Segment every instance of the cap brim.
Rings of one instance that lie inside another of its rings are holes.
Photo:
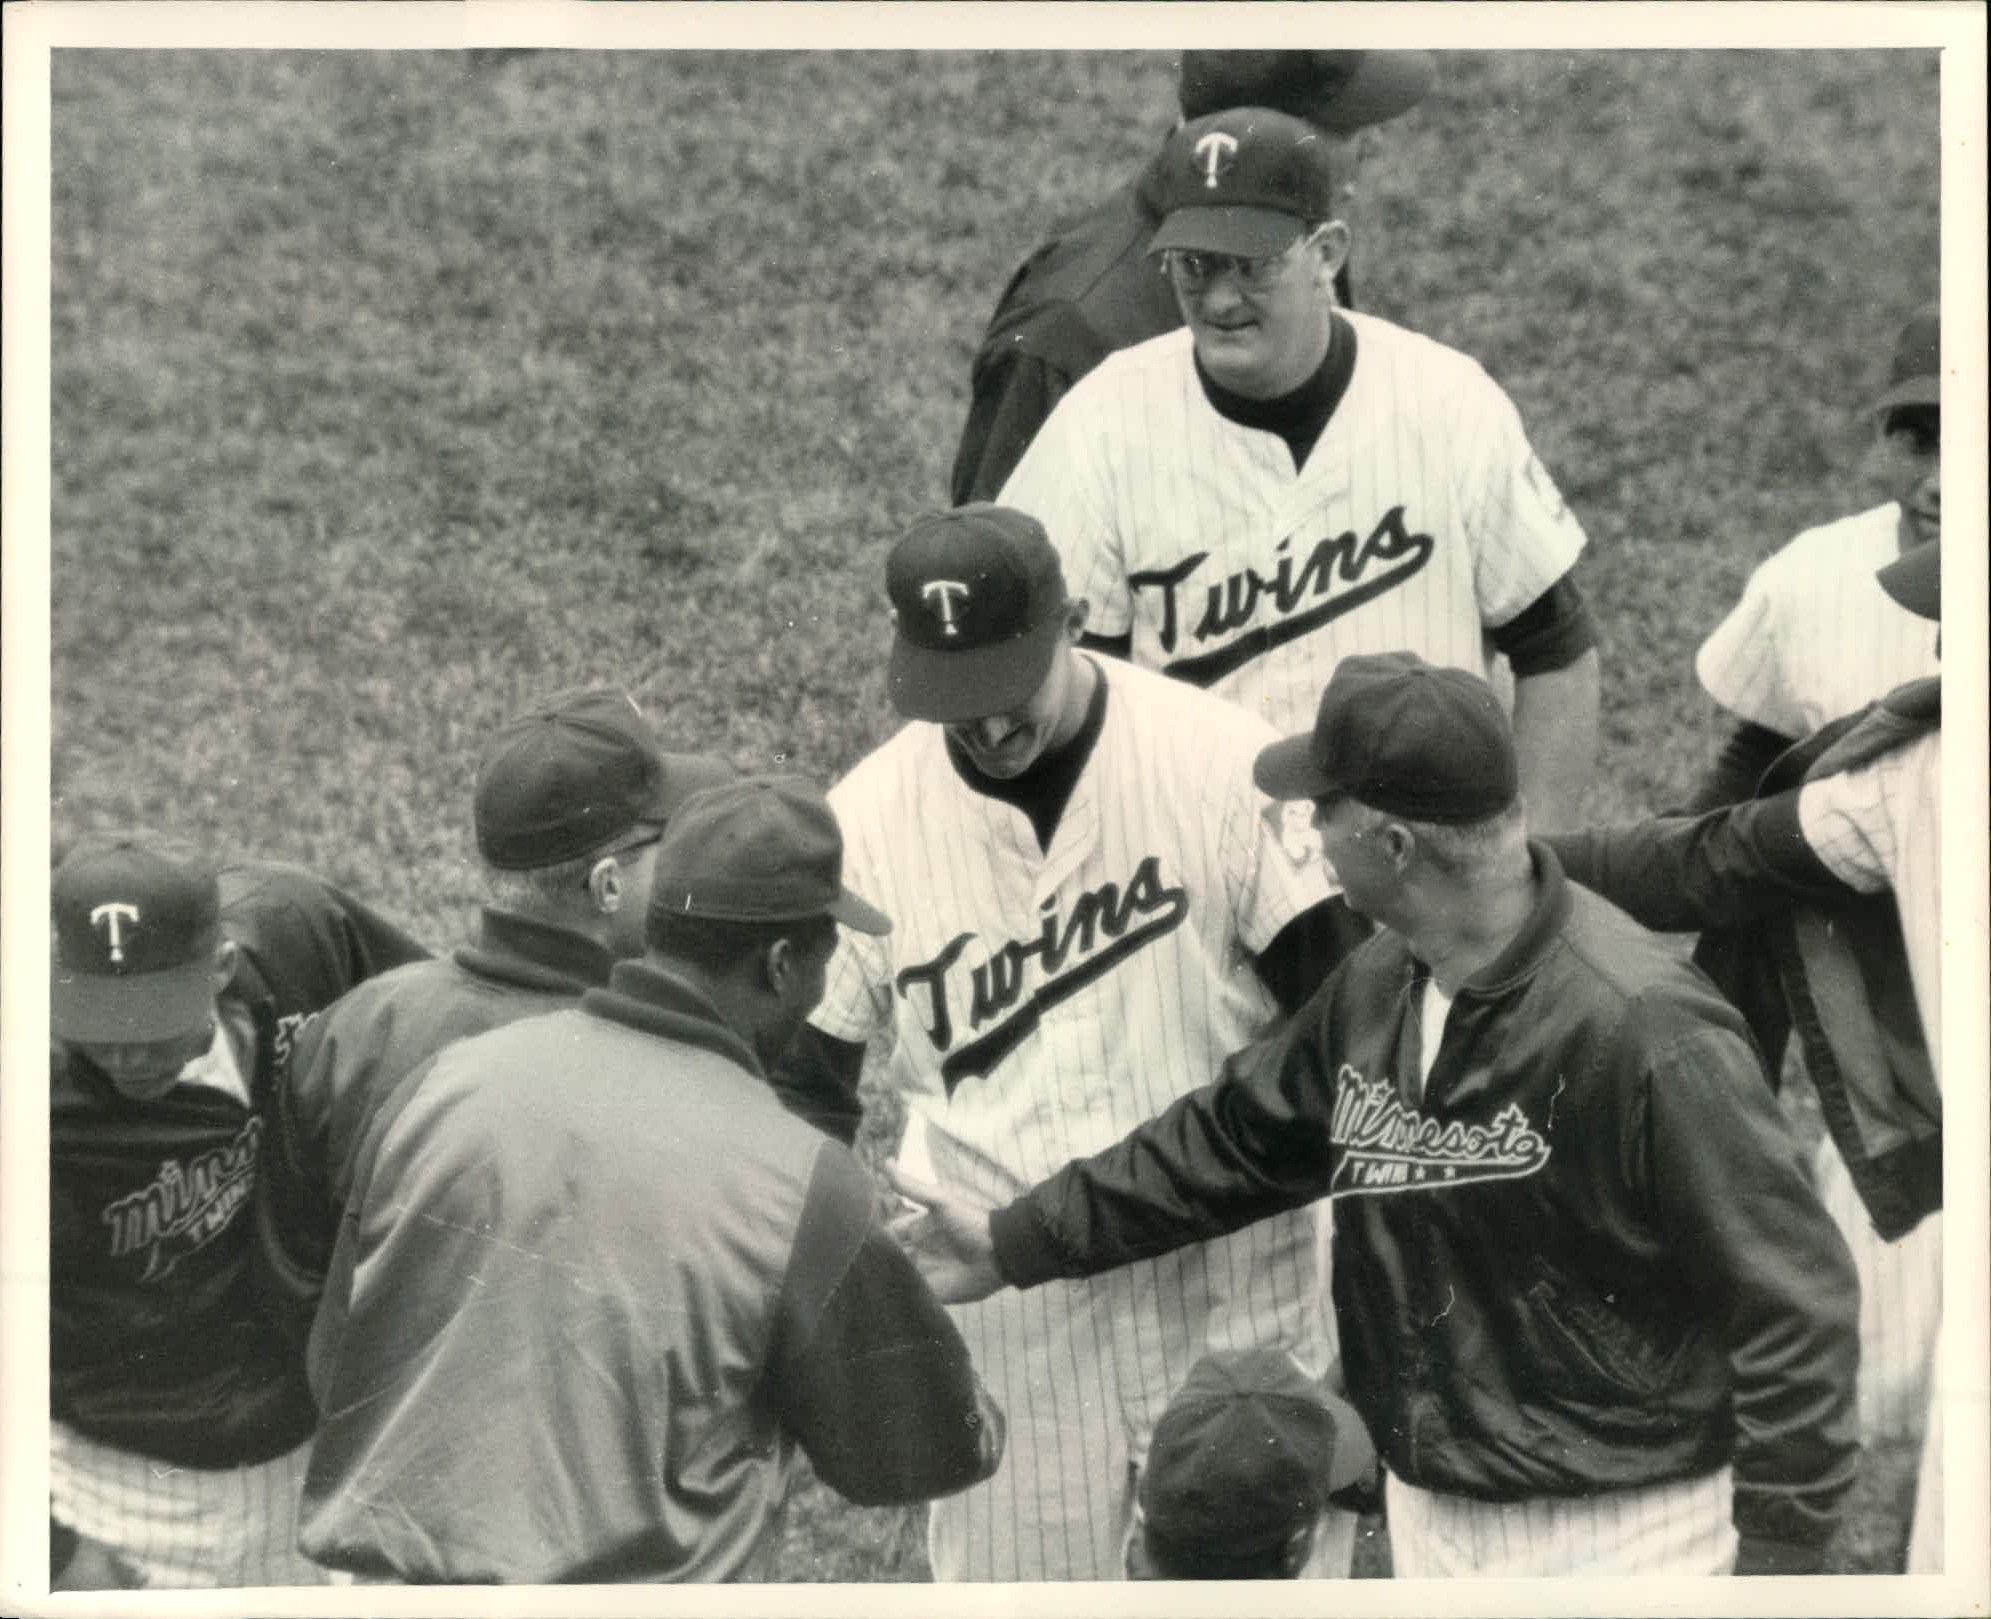
[[[1425,51],[1365,51],[1353,74],[1311,114],[1311,121],[1337,134],[1347,134],[1391,120],[1425,100],[1435,85],[1437,70],[1435,56]]]
[[[1925,619],[1940,622],[1940,539],[1913,548],[1878,570],[1876,576],[1884,591],[1894,600],[1909,611]]]
[[[1349,1403],[1335,1395],[1323,1393],[1320,1397],[1334,1418],[1336,1437],[1326,1483],[1327,1492],[1332,1494],[1373,1475],[1377,1462],[1376,1453],[1365,1423]]]
[[[1307,224],[1299,216],[1279,210],[1252,206],[1180,207],[1165,217],[1146,249],[1150,255],[1172,249],[1223,253],[1239,257],[1263,257],[1285,251],[1301,236]]]
[[[190,1037],[207,1029],[213,1019],[214,993],[211,958],[151,973],[113,976],[76,973],[54,964],[51,975],[51,1033],[60,1040],[88,1043],[151,1043]]]
[[[1277,800],[1297,800],[1318,798],[1332,790],[1335,785],[1313,758],[1313,735],[1309,733],[1287,738],[1264,748],[1254,760],[1253,779],[1259,790]]]
[[[888,668],[888,691],[896,710],[906,717],[944,723],[960,723],[1012,712],[1031,700],[1048,674],[1056,646],[1064,633],[1064,614],[1056,613],[1018,638],[966,651],[940,651],[915,645],[901,635],[896,636]]]
[[[1934,375],[1906,378],[1891,386],[1870,407],[1870,414],[1882,415],[1894,409],[1911,406],[1940,406],[1940,378]]]
[[[892,931],[892,922],[887,916],[846,887],[828,908],[828,915],[840,924],[869,935],[885,935]]]

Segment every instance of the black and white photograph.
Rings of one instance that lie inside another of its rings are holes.
[[[1984,5],[82,5],[6,6],[5,859],[0,1608],[38,1614],[243,1613],[1979,1613],[1988,1612],[1986,305]],[[742,1607],[626,1587],[763,1587]]]

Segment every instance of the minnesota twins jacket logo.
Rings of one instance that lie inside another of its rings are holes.
[[[1425,566],[1437,547],[1432,534],[1408,529],[1402,504],[1390,508],[1364,540],[1353,529],[1320,539],[1303,561],[1295,562],[1290,535],[1277,546],[1278,561],[1269,575],[1248,567],[1206,587],[1203,609],[1191,632],[1198,644],[1243,632],[1223,645],[1165,663],[1165,673],[1206,688],[1254,659],[1304,636],[1402,584]],[[1177,593],[1210,555],[1199,551],[1168,569],[1129,572],[1126,579],[1132,591],[1161,591],[1160,650],[1166,654],[1176,650],[1184,610]],[[1262,625],[1251,622],[1266,603],[1278,615]]]
[[[977,934],[958,933],[932,960],[902,968],[894,980],[897,993],[909,1001],[916,992],[926,1001],[926,1031],[943,1058],[940,1073],[949,1096],[964,1078],[986,1076],[1036,1028],[1045,1013],[1108,973],[1146,945],[1178,927],[1189,912],[1185,889],[1164,884],[1158,856],[1143,858],[1124,890],[1111,880],[1079,895],[1065,916],[1056,897],[1045,904],[1040,933],[1030,939],[1004,942],[968,971],[967,1023],[978,1036],[954,1050],[958,985],[950,992],[949,975]],[[1025,987],[1033,962],[1040,977],[1026,998]]]
[[[1342,1151],[1330,1189],[1331,1194],[1374,1194],[1530,1176],[1547,1165],[1551,1149],[1517,1104],[1509,1103],[1486,1125],[1430,1119],[1403,1101],[1389,1081],[1371,1081],[1346,1062],[1340,1068],[1329,1139]]]
[[[104,1208],[101,1218],[110,1231],[111,1252],[116,1258],[143,1252],[147,1257],[141,1281],[160,1281],[184,1258],[221,1235],[250,1196],[262,1127],[261,1121],[252,1117],[229,1143],[201,1154],[185,1165],[170,1159],[163,1162],[153,1181]]]

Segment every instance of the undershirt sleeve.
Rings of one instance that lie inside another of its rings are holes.
[[[1487,632],[1494,646],[1507,657],[1517,679],[1543,674],[1567,667],[1598,644],[1595,625],[1582,594],[1567,573],[1512,620]]]

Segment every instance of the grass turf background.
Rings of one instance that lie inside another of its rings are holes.
[[[561,686],[609,679],[632,686],[672,741],[829,780],[884,736],[882,555],[908,516],[942,499],[974,343],[1007,273],[1049,224],[1133,171],[1173,105],[1166,54],[238,53],[66,51],[55,56],[53,239],[53,837],[134,821],[317,867],[404,916],[439,947],[460,937],[476,894],[466,816],[477,741],[525,701]],[[1604,747],[1592,812],[1606,818],[1669,801],[1715,742],[1689,658],[1755,563],[1799,529],[1880,499],[1857,406],[1876,385],[1898,318],[1937,291],[1937,68],[1931,52],[1447,55],[1438,93],[1374,140],[1355,214],[1358,302],[1472,352],[1508,388],[1593,543],[1579,571],[1605,640]],[[917,1579],[926,1573],[915,1514],[855,1511],[809,1484],[793,1500],[780,1560],[789,1578]],[[1897,1567],[1911,1463],[1898,1449],[1872,1455],[1833,1563],[1849,1571]]]

